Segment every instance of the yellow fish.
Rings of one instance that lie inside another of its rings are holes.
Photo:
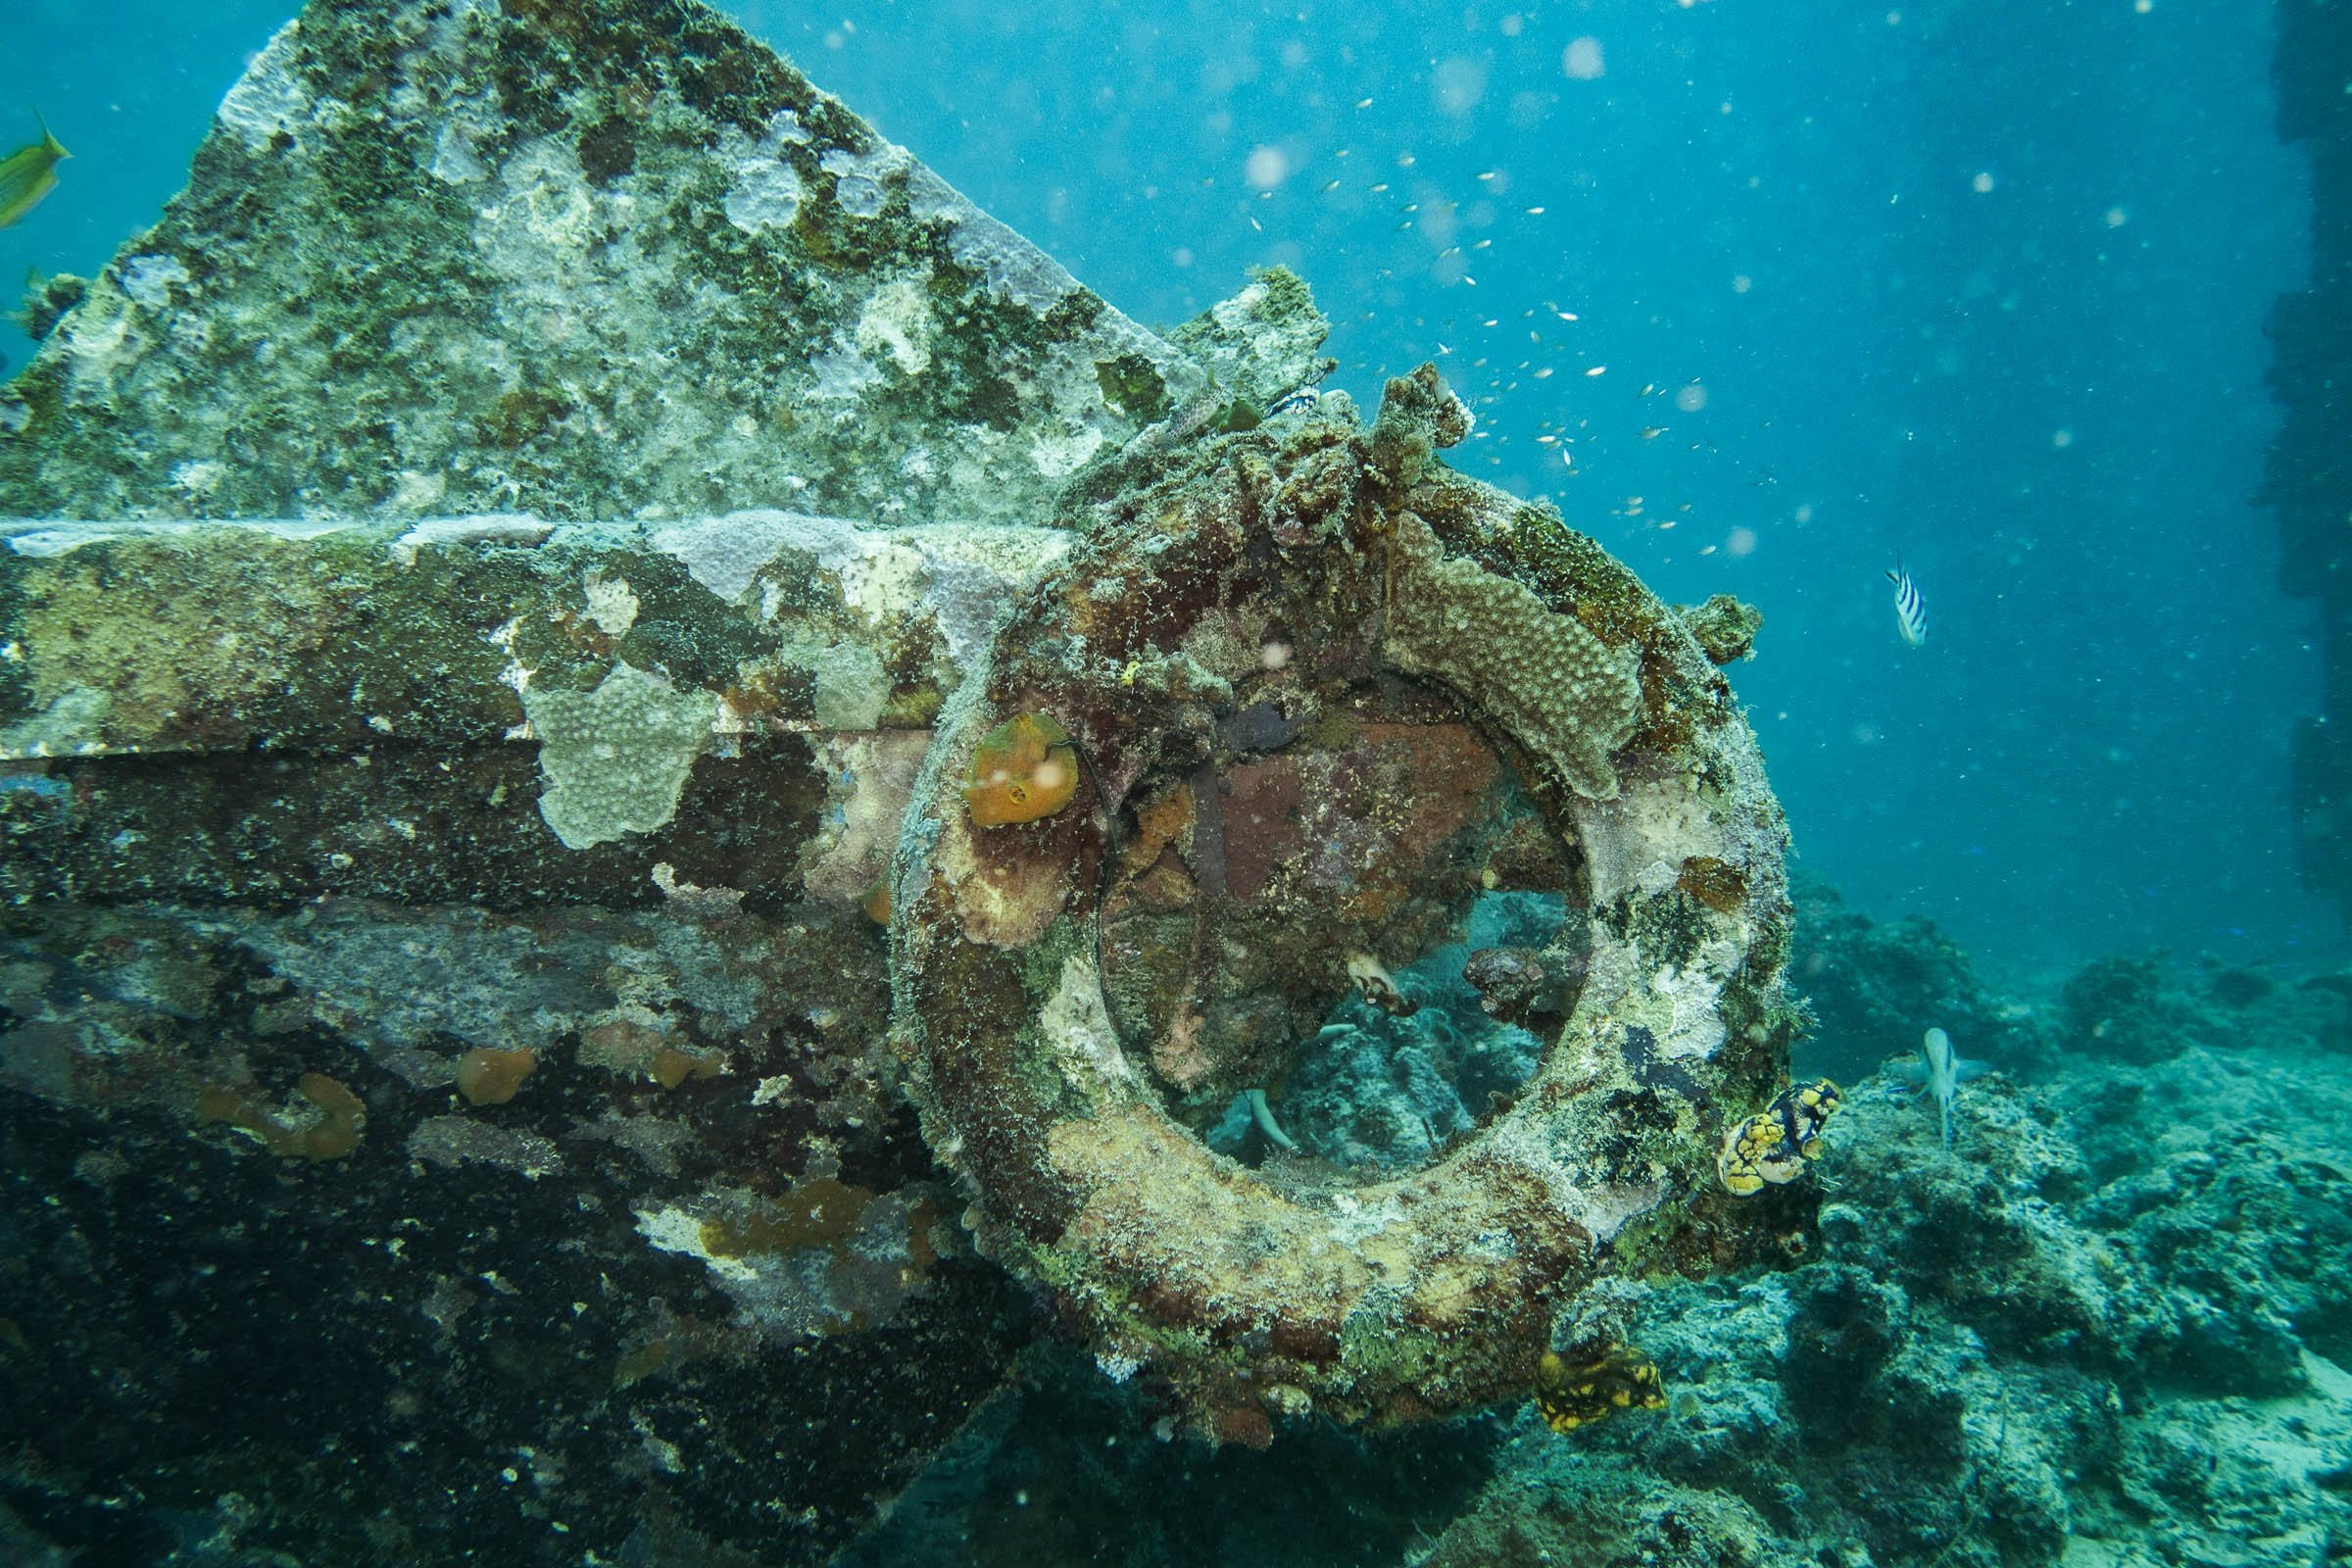
[[[23,219],[58,183],[54,166],[72,155],[58,142],[36,112],[34,117],[41,129],[41,139],[0,159],[0,230],[11,226]]]

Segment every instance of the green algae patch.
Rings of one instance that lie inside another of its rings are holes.
[[[1127,355],[1111,361],[1097,361],[1095,368],[1099,383],[1106,400],[1143,423],[1154,422],[1168,412],[1170,401],[1165,380],[1148,360],[1136,355]]]

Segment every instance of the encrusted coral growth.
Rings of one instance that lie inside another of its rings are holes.
[[[2066,983],[2061,1001],[2066,1047],[2086,1054],[2144,1064],[2162,1061],[2196,1044],[2216,1044],[2228,1039],[2228,1031],[2204,1016],[2183,996],[2166,989],[2159,963],[2148,957],[2114,956],[2090,961]]]
[[[322,1073],[307,1072],[298,1081],[295,1098],[283,1111],[272,1113],[241,1091],[214,1085],[198,1094],[196,1118],[199,1125],[225,1122],[252,1136],[274,1154],[318,1161],[347,1157],[358,1148],[367,1123],[365,1104],[345,1084]]]
[[[2046,1084],[1990,1078],[1978,1093],[1982,1152],[1955,1160],[1887,1074],[1856,1085],[1822,1160],[1836,1200],[1823,1209],[1819,1247],[1782,1274],[1671,1285],[1633,1302],[1621,1328],[1657,1358],[1667,1412],[1515,1449],[1478,1507],[1444,1532],[1433,1564],[1642,1560],[1697,1568],[1741,1561],[2026,1568],[2089,1559],[2260,1564],[2293,1568],[2328,1559],[2352,1520],[2352,1505],[2330,1482],[2351,1443],[2352,1180],[2332,1154],[2352,1099],[2345,1059],[2311,1052],[2316,1011],[2270,1001],[2223,1052],[2192,1045],[2159,1065],[2062,1059]]]
[[[1753,643],[1765,620],[1760,611],[1727,594],[1716,594],[1697,607],[1679,607],[1677,612],[1712,662],[1719,664],[1754,658]]]
[[[921,1144],[879,1079],[887,982],[880,942],[847,905],[807,905],[714,922],[571,904],[506,919],[474,909],[324,899],[290,909],[96,909],[55,901],[0,918],[0,1200],[16,1244],[64,1265],[5,1298],[0,1441],[78,1487],[119,1472],[129,1432],[167,1435],[139,1463],[168,1484],[228,1485],[319,1561],[443,1563],[486,1547],[529,1561],[550,1521],[516,1493],[545,1497],[566,1527],[567,1552],[620,1559],[638,1531],[677,1528],[670,1497],[693,1496],[692,1538],[766,1561],[814,1568],[855,1533],[1002,1378],[1023,1312],[993,1274],[957,1256]],[[588,1037],[624,1023],[663,1049],[732,1069],[663,1090],[655,1077],[596,1066]],[[442,1498],[464,1546],[382,1545],[359,1519],[397,1516],[420,1491]],[[709,1257],[657,1249],[630,1216],[676,1208],[717,1225]],[[452,1094],[472,1059],[541,1063],[516,1098]],[[118,1327],[160,1298],[177,1302],[172,1334],[125,1335]],[[402,1436],[358,1472],[347,1458],[388,1417]],[[518,1489],[482,1470],[481,1453],[505,1454],[531,1477]],[[754,1316],[764,1302],[789,1305],[813,1337]],[[737,1269],[774,1286],[738,1304]]]
[[[1259,271],[1240,293],[1167,332],[1170,343],[1184,350],[1209,373],[1214,388],[1225,397],[1240,399],[1263,412],[1286,394],[1320,381],[1336,363],[1318,354],[1330,326],[1314,306],[1304,282],[1284,267]]]
[[[464,1054],[456,1067],[456,1082],[461,1095],[471,1104],[502,1103],[512,1100],[524,1080],[537,1068],[536,1054],[527,1048],[509,1050],[477,1047]]]
[[[1435,948],[1406,968],[1399,980],[1411,1008],[1388,1009],[1356,998],[1342,1005],[1301,1054],[1281,1094],[1284,1122],[1313,1155],[1341,1167],[1369,1172],[1410,1168],[1470,1132],[1517,1094],[1540,1060],[1546,1040],[1489,1012],[1461,974],[1473,944],[1549,935],[1562,924],[1558,895],[1492,894],[1478,902],[1461,942]],[[1548,1022],[1555,1032],[1567,1008],[1554,1008]],[[1243,1130],[1228,1117],[1233,1138]]]
[[[786,1338],[862,1332],[896,1319],[907,1298],[924,1290],[925,1276],[940,1256],[933,1235],[941,1215],[936,1194],[918,1186],[881,1195],[826,1174],[811,1176],[772,1200],[750,1193],[714,1190],[686,1204],[648,1205],[637,1210],[638,1228],[654,1248],[703,1259],[719,1287],[740,1303],[759,1333]]]
[[[634,832],[652,832],[671,819],[693,761],[709,744],[716,705],[708,693],[676,691],[667,681],[618,662],[591,693],[533,687],[523,692],[523,705],[540,739],[540,763],[550,781],[539,807],[548,824],[568,849],[583,849]]]
[[[974,824],[987,827],[1033,821],[1060,810],[1075,795],[1081,776],[1075,746],[1058,721],[1047,714],[1017,714],[983,738],[974,751],[961,792]]]
[[[2045,1051],[2043,1032],[2027,1009],[2006,1004],[1983,983],[1970,956],[1924,916],[1882,924],[1846,906],[1837,892],[1820,878],[1797,874],[1794,887],[1801,958],[1790,976],[1817,1014],[1817,1029],[1799,1052],[1801,1069],[1851,1081],[1867,1076],[1889,1056],[1914,1053],[1927,1026],[1944,1027],[1962,1055],[1997,1062],[2038,1059]]]
[[[1445,386],[1434,367],[1425,365],[1409,375],[1389,379],[1370,436],[1368,458],[1392,490],[1406,491],[1432,475],[1438,450],[1456,445],[1469,434],[1472,420],[1467,406]]]
[[[1435,675],[1461,691],[1477,693],[1505,727],[1582,796],[1605,801],[1618,793],[1611,754],[1632,736],[1642,700],[1637,659],[1606,644],[1571,615],[1555,612],[1523,584],[1444,553],[1428,523],[1406,511],[1395,522],[1392,586],[1383,648],[1396,666],[1409,673]]]

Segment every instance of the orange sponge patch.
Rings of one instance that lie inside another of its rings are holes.
[[[536,1068],[535,1054],[527,1048],[509,1051],[490,1048],[474,1048],[460,1057],[456,1070],[456,1083],[461,1094],[472,1104],[502,1103],[513,1099],[522,1080]]]
[[[1079,777],[1075,745],[1061,725],[1050,715],[1023,712],[984,736],[973,754],[961,791],[974,825],[988,827],[1037,820],[1060,810],[1074,797]]]

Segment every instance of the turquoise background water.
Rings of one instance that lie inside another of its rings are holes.
[[[1249,266],[1285,262],[1306,275],[1335,323],[1336,379],[1369,409],[1383,376],[1434,357],[1482,415],[1460,466],[1509,489],[1546,496],[1672,598],[1733,591],[1767,613],[1759,659],[1731,672],[1752,711],[1802,858],[1875,913],[1928,912],[1986,956],[2030,962],[2156,944],[2239,957],[2341,946],[2334,909],[2296,888],[2284,794],[2287,722],[2317,705],[2311,609],[2277,594],[2275,531],[2252,498],[2269,430],[2264,316],[2306,268],[2302,162],[2274,139],[2268,8],[2190,0],[2012,6],[1619,2],[1568,6],[856,3],[822,9],[763,1],[737,11],[829,88],[1134,317],[1165,324],[1231,293]],[[17,89],[75,154],[56,194],[0,240],[0,272],[93,270],[176,189],[214,103],[290,8],[230,0],[205,8],[38,0],[11,8]],[[1917,575],[1935,630],[1924,650],[1900,645],[1884,571],[1898,550]],[[13,327],[0,340],[13,367],[28,348]]]

